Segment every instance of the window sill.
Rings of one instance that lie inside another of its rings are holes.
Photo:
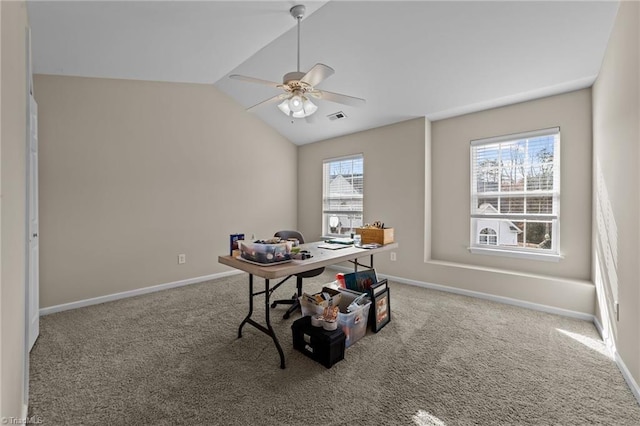
[[[468,250],[473,254],[477,254],[507,257],[531,260],[553,262],[558,262],[565,257],[557,254],[551,254],[535,253],[501,249],[495,249],[475,247],[469,247]]]

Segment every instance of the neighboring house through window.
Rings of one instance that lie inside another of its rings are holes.
[[[348,235],[363,224],[363,180],[364,176],[363,155],[359,154],[351,156],[325,160],[323,164],[323,205],[322,226],[324,236]]]
[[[471,223],[470,250],[475,253],[487,252],[524,257],[559,257],[560,153],[560,128],[553,128],[518,134],[471,141]]]
[[[494,228],[492,228],[488,227],[484,228],[480,231],[479,240],[479,244],[482,245],[497,245],[497,233]]]

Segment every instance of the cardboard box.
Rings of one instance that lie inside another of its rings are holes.
[[[311,295],[303,293],[301,300],[315,312],[322,313],[325,307],[331,306],[335,306],[339,304],[342,293],[336,290],[327,287],[323,287],[321,292]],[[327,293],[331,298],[325,300],[320,297],[323,293]]]
[[[361,235],[361,244],[368,244],[375,243],[383,245],[393,243],[394,241],[394,228],[356,228],[356,234]]]

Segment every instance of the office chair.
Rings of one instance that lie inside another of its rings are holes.
[[[324,272],[324,267],[296,274],[297,293],[292,296],[292,298],[288,299],[275,300],[271,305],[273,309],[279,304],[292,304],[283,316],[283,319],[288,319],[292,313],[301,308],[300,307],[299,298],[302,294],[302,284],[303,278],[309,278],[317,276]],[[274,236],[284,239],[295,238],[302,244],[304,243],[304,237],[299,231],[285,230],[276,232]]]

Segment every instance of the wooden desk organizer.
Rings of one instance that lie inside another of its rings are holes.
[[[375,243],[384,245],[394,242],[394,228],[386,228],[382,229],[378,228],[356,228],[356,234],[361,235],[361,243],[366,244]]]

